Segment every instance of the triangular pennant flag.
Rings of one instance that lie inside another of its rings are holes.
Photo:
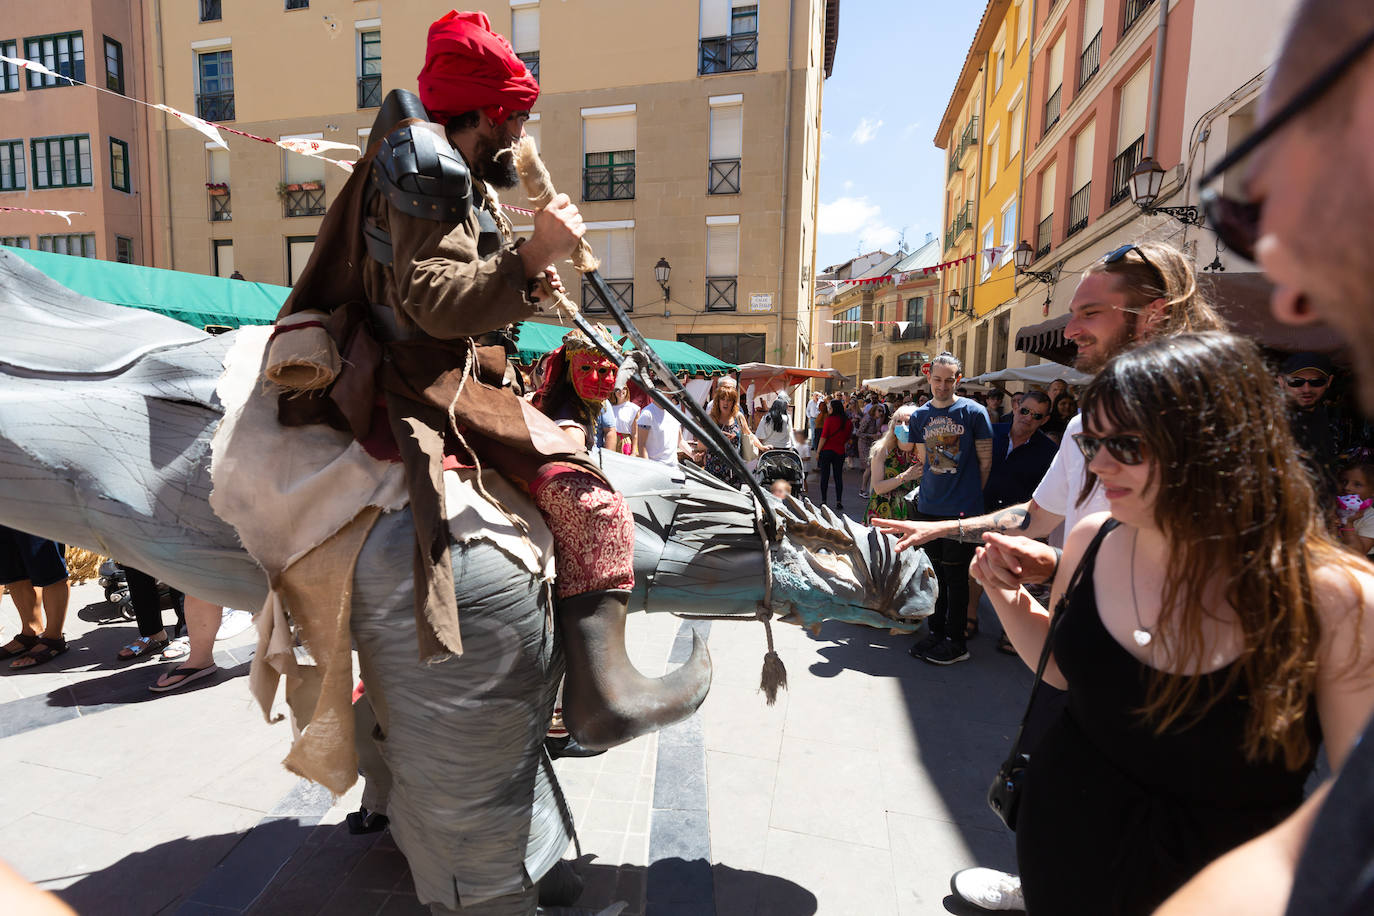
[[[228,150],[229,148],[215,125],[198,117],[180,111],[164,104],[159,103],[152,106],[153,108],[167,112],[201,133],[222,149]]]
[[[276,145],[286,150],[317,158],[320,153],[329,150],[350,150],[361,154],[360,148],[356,145],[318,139],[302,138],[283,138],[275,141]]]
[[[895,324],[899,334],[904,335],[910,323],[909,321],[897,321]]]
[[[325,161],[331,162],[350,174],[354,173],[354,163],[346,160],[334,160],[326,159]]]
[[[70,83],[75,83],[71,79],[51,70],[42,64],[38,62],[21,58],[9,57],[4,55],[0,55],[0,61],[13,65],[21,69],[25,69],[57,78],[66,80]]]

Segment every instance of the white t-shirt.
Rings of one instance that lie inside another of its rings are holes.
[[[1065,518],[1063,530],[1065,537],[1084,516],[1110,510],[1110,505],[1099,484],[1080,506],[1076,503],[1086,476],[1086,463],[1073,435],[1082,431],[1081,415],[1075,415],[1067,425],[1056,456],[1033,495],[1034,501],[1044,508]]]
[[[1357,535],[1367,538],[1374,538],[1374,507],[1369,508],[1364,511],[1359,519],[1355,521],[1354,527]],[[1371,550],[1370,555],[1374,557],[1374,550]]]
[[[649,459],[673,466],[677,465],[677,450],[681,428],[680,424],[676,418],[668,414],[658,405],[652,402],[639,410],[637,423],[639,427],[647,430],[642,439],[645,454]]]
[[[806,410],[806,415],[809,420],[813,421],[817,420],[821,408],[822,400],[817,399],[813,399],[808,402]]]
[[[617,434],[627,435],[632,432],[636,417],[640,410],[639,406],[632,401],[628,400],[622,404],[614,407],[615,423]]]

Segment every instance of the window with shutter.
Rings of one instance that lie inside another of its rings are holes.
[[[617,110],[606,113],[583,111],[584,158],[583,181],[583,199],[587,201],[625,199],[633,199],[635,194],[635,169],[636,117],[633,110],[625,111],[616,106]]]
[[[739,193],[742,151],[742,104],[713,104],[710,109],[710,121],[708,193],[713,194]]]

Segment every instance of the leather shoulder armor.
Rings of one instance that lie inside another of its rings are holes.
[[[459,222],[466,220],[472,209],[472,181],[467,167],[459,153],[440,135],[442,128],[431,124],[411,124],[397,129],[386,136],[379,147],[372,169],[373,183],[393,207],[412,216],[438,221]]]

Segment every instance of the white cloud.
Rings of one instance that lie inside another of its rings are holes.
[[[831,203],[821,203],[818,208],[817,231],[822,234],[854,234],[881,218],[881,207],[870,203],[866,197],[841,197]]]
[[[874,139],[878,131],[883,125],[883,120],[871,121],[866,117],[861,120],[851,136],[851,140],[858,145],[864,145]]]
[[[846,191],[851,191],[853,188],[853,180],[845,180],[843,183],[843,189]]]

